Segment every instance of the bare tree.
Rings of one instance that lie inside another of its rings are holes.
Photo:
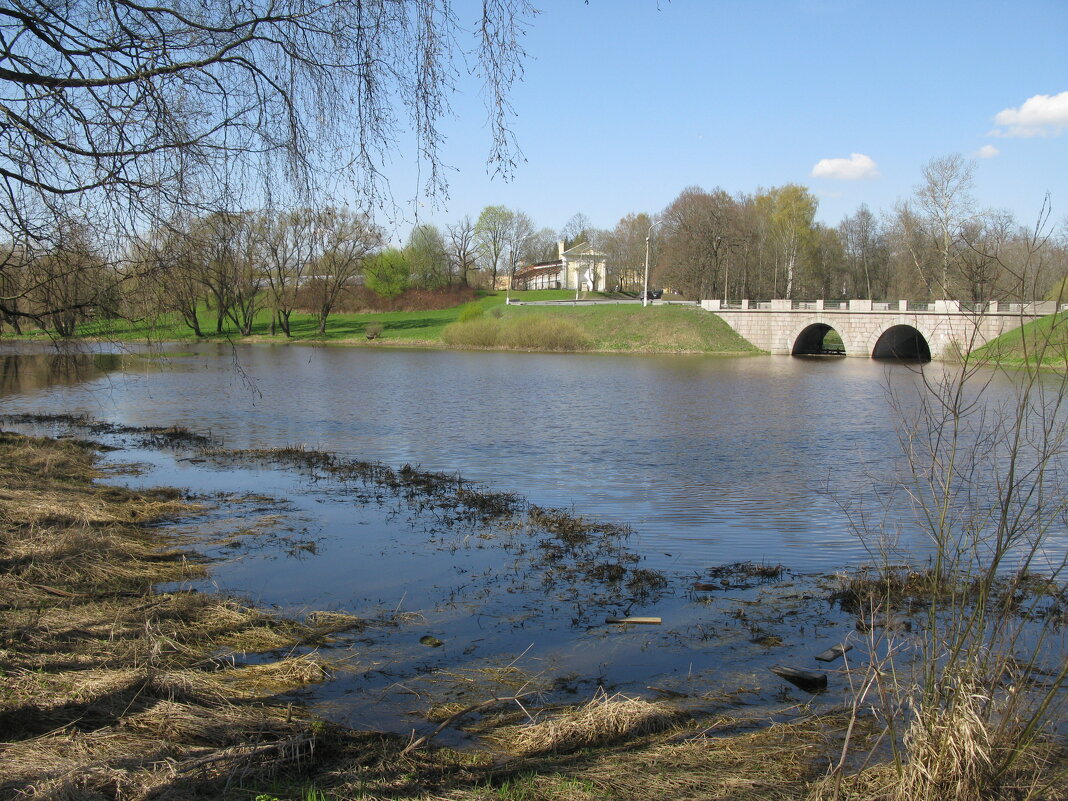
[[[375,248],[381,246],[382,232],[364,216],[345,209],[326,209],[316,214],[314,253],[316,257],[313,277],[309,284],[316,308],[319,336],[325,335],[329,315],[333,310],[343,290],[354,283],[356,278],[361,272],[365,261]]]
[[[936,279],[944,297],[952,297],[951,279],[954,268],[959,266],[960,254],[967,246],[963,238],[963,227],[975,219],[975,203],[971,193],[974,170],[974,162],[966,160],[958,154],[933,159],[923,167],[924,182],[915,189],[917,204],[923,215],[928,237],[937,254],[939,271]]]
[[[559,236],[565,243],[565,248],[570,248],[589,240],[589,233],[593,228],[592,221],[584,214],[579,212],[571,216],[561,230]]]
[[[198,260],[198,251],[190,237],[188,221],[176,220],[167,225],[158,227],[134,242],[134,268],[142,278],[141,289],[153,298],[151,302],[152,311],[176,313],[198,338],[203,336],[199,316],[200,307],[206,296]]]
[[[508,253],[509,275],[510,280],[514,281],[515,274],[521,261],[525,259],[529,264],[531,250],[530,245],[535,235],[536,230],[533,220],[524,212],[516,212],[513,216],[508,233]]]
[[[447,245],[451,269],[458,275],[461,283],[465,287],[469,285],[469,273],[477,267],[477,247],[475,237],[475,224],[468,215],[455,224],[447,227],[448,241]]]
[[[114,276],[108,268],[88,226],[72,220],[63,220],[54,247],[48,251],[34,253],[21,264],[22,277],[21,292],[27,303],[25,309],[34,319],[47,321],[60,337],[69,337],[73,335],[78,324],[94,316],[114,314]]]
[[[273,316],[272,321],[272,335],[276,324],[287,338],[292,336],[290,318],[297,305],[298,294],[313,260],[314,230],[316,215],[310,208],[300,208],[286,211],[265,211],[257,221],[256,231],[262,268],[270,291]]]
[[[0,9],[0,226],[12,249],[32,253],[53,248],[61,219],[87,218],[96,231],[114,236],[172,217],[178,208],[242,208],[287,191],[311,192],[320,176],[348,179],[370,204],[388,197],[380,168],[403,130],[414,130],[426,193],[437,196],[446,184],[440,165],[440,120],[450,113],[449,97],[461,72],[476,72],[484,82],[491,142],[490,161],[495,170],[508,173],[515,159],[507,94],[521,73],[523,24],[534,13],[526,0],[486,0],[472,32],[455,14],[449,0],[172,0],[150,6],[124,0],[72,0],[59,4],[35,0],[13,0]],[[0,313],[19,317],[29,312],[6,294],[0,299]]]
[[[552,261],[558,258],[558,238],[555,231],[546,227],[538,230],[527,240],[524,250],[532,262],[545,262]]]
[[[664,224],[660,232],[663,244],[660,250],[665,265],[657,272],[661,279],[672,284],[677,290],[688,296],[699,298],[719,297],[725,285],[726,272],[732,234],[733,199],[722,190],[707,192],[699,187],[687,187],[664,211],[662,217]],[[642,247],[649,228],[633,233],[640,236]]]

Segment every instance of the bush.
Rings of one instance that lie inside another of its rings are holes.
[[[410,266],[403,252],[396,249],[388,249],[369,257],[364,266],[364,285],[378,295],[388,298],[396,298],[408,288],[410,281]]]
[[[558,317],[535,315],[514,317],[500,320],[480,314],[473,319],[467,319],[461,314],[459,321],[445,327],[441,337],[447,345],[457,347],[488,348],[498,347],[508,349],[542,351],[580,351],[589,349],[591,345],[589,337],[581,327],[571,321]]]
[[[483,347],[488,348],[495,347],[497,343],[499,326],[496,320],[483,317],[462,322],[457,322],[446,326],[442,332],[442,339],[447,345],[459,347]]]
[[[580,326],[569,320],[551,316],[532,315],[516,317],[507,321],[501,330],[500,345],[513,349],[551,351],[579,351],[589,349],[591,343],[588,335]]]
[[[462,323],[481,318],[484,316],[484,311],[481,305],[476,302],[472,302],[465,305],[461,310],[458,317],[458,322]]]

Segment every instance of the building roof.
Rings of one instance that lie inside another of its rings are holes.
[[[551,261],[538,263],[521,267],[515,273],[516,277],[523,276],[525,277],[530,276],[546,274],[553,272],[557,272],[563,268],[563,261],[558,259]]]
[[[595,249],[587,242],[583,242],[565,251],[562,255],[569,257],[587,256],[602,257],[606,257],[605,253]]]

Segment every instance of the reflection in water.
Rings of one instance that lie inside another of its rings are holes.
[[[870,559],[843,508],[863,509],[871,527],[911,548],[924,546],[898,498],[888,494],[902,453],[896,431],[920,383],[916,368],[857,359],[814,360],[779,357],[625,356],[439,352],[325,348],[200,345],[195,353],[171,353],[164,370],[125,375],[94,398],[61,384],[5,398],[7,411],[83,413],[130,425],[178,425],[215,434],[230,448],[308,445],[360,459],[459,474],[502,490],[519,492],[538,505],[571,508],[588,517],[633,525],[635,546],[657,569],[694,570],[737,560],[781,562],[794,569],[827,570]],[[887,400],[887,386],[904,398],[897,412]]]
[[[298,616],[312,609],[339,609],[370,619],[415,610],[411,623],[353,635],[349,666],[316,691],[317,712],[347,724],[407,731],[429,697],[471,703],[497,693],[469,680],[481,668],[519,665],[548,685],[548,701],[588,697],[598,685],[646,693],[650,683],[703,698],[710,688],[745,689],[747,702],[771,703],[777,684],[768,682],[767,666],[788,654],[817,652],[841,641],[855,621],[824,602],[836,583],[798,577],[749,587],[732,577],[710,591],[690,589],[714,565],[746,560],[784,564],[796,571],[828,571],[871,559],[852,530],[849,516],[863,512],[872,530],[915,551],[923,547],[911,518],[891,489],[901,453],[896,427],[912,414],[919,374],[908,368],[859,360],[479,354],[299,348],[200,346],[196,353],[171,353],[163,370],[132,371],[142,360],[84,362],[79,369],[123,369],[122,380],[89,372],[82,383],[40,355],[11,369],[21,383],[4,383],[3,412],[84,414],[130,425],[180,425],[217,435],[230,449],[308,445],[360,459],[448,472],[594,519],[633,524],[636,534],[611,546],[620,563],[663,570],[670,583],[645,597],[626,584],[592,578],[611,564],[606,551],[580,557],[590,563],[570,573],[547,558],[543,535],[526,529],[468,530],[449,525],[432,506],[406,507],[376,489],[302,478],[287,470],[184,458],[132,446],[103,456],[107,461],[140,462],[147,473],[126,478],[132,485],[178,485],[219,502],[215,521],[196,520],[197,550],[221,560],[201,589],[232,591]],[[599,625],[609,613],[660,615],[665,625],[643,629]],[[425,634],[445,643],[438,649],[419,644]],[[889,386],[900,396],[896,408],[886,398]]]
[[[62,386],[75,386],[97,379],[106,374],[118,370],[122,365],[122,357],[117,354],[88,354],[80,353],[42,353],[26,355],[0,355],[0,396],[24,394],[51,387]]]

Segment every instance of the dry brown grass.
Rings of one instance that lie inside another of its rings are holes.
[[[318,737],[319,727],[302,712],[274,702],[275,695],[325,678],[327,665],[313,653],[252,665],[219,656],[292,647],[359,624],[352,616],[330,613],[310,614],[306,623],[281,619],[230,599],[193,592],[153,593],[154,585],[203,575],[204,567],[147,524],[193,510],[174,492],[138,492],[94,484],[93,449],[79,443],[33,439],[0,432],[0,711],[0,798],[115,799],[220,797],[235,783],[261,780],[306,762]]]
[[[201,574],[205,568],[146,522],[187,511],[175,493],[140,493],[94,485],[91,448],[74,442],[47,442],[0,434],[0,801],[37,799],[141,801],[151,799],[254,798],[259,790],[295,800],[310,782],[331,798],[555,801],[559,799],[801,799],[830,787],[859,799],[959,798],[981,784],[985,762],[968,749],[998,746],[990,731],[956,708],[909,733],[914,773],[906,785],[891,765],[880,764],[831,783],[819,781],[840,749],[845,720],[814,718],[718,737],[680,728],[684,721],[666,704],[604,694],[579,707],[545,710],[526,724],[517,724],[518,703],[505,715],[486,715],[475,727],[496,750],[462,753],[428,746],[406,752],[405,738],[340,730],[311,719],[300,706],[280,703],[278,694],[324,679],[332,665],[307,647],[326,641],[331,633],[363,627],[366,621],[341,613],[311,612],[303,622],[282,619],[231,599],[193,592],[154,593],[153,584]],[[1014,775],[1000,784],[1022,798],[1057,799],[1053,751],[1035,749],[1018,760]],[[510,663],[451,678],[463,685],[488,682],[529,690],[539,682]],[[290,657],[249,665],[243,654],[286,649]],[[951,756],[952,771],[932,768],[918,756]],[[464,708],[452,697],[433,717],[445,720]]]
[[[609,696],[602,691],[587,703],[552,712],[539,719],[535,717],[525,724],[503,727],[493,732],[488,739],[511,753],[521,755],[571,751],[580,748],[616,741],[666,729],[679,720],[678,715],[665,705],[619,694]]]

